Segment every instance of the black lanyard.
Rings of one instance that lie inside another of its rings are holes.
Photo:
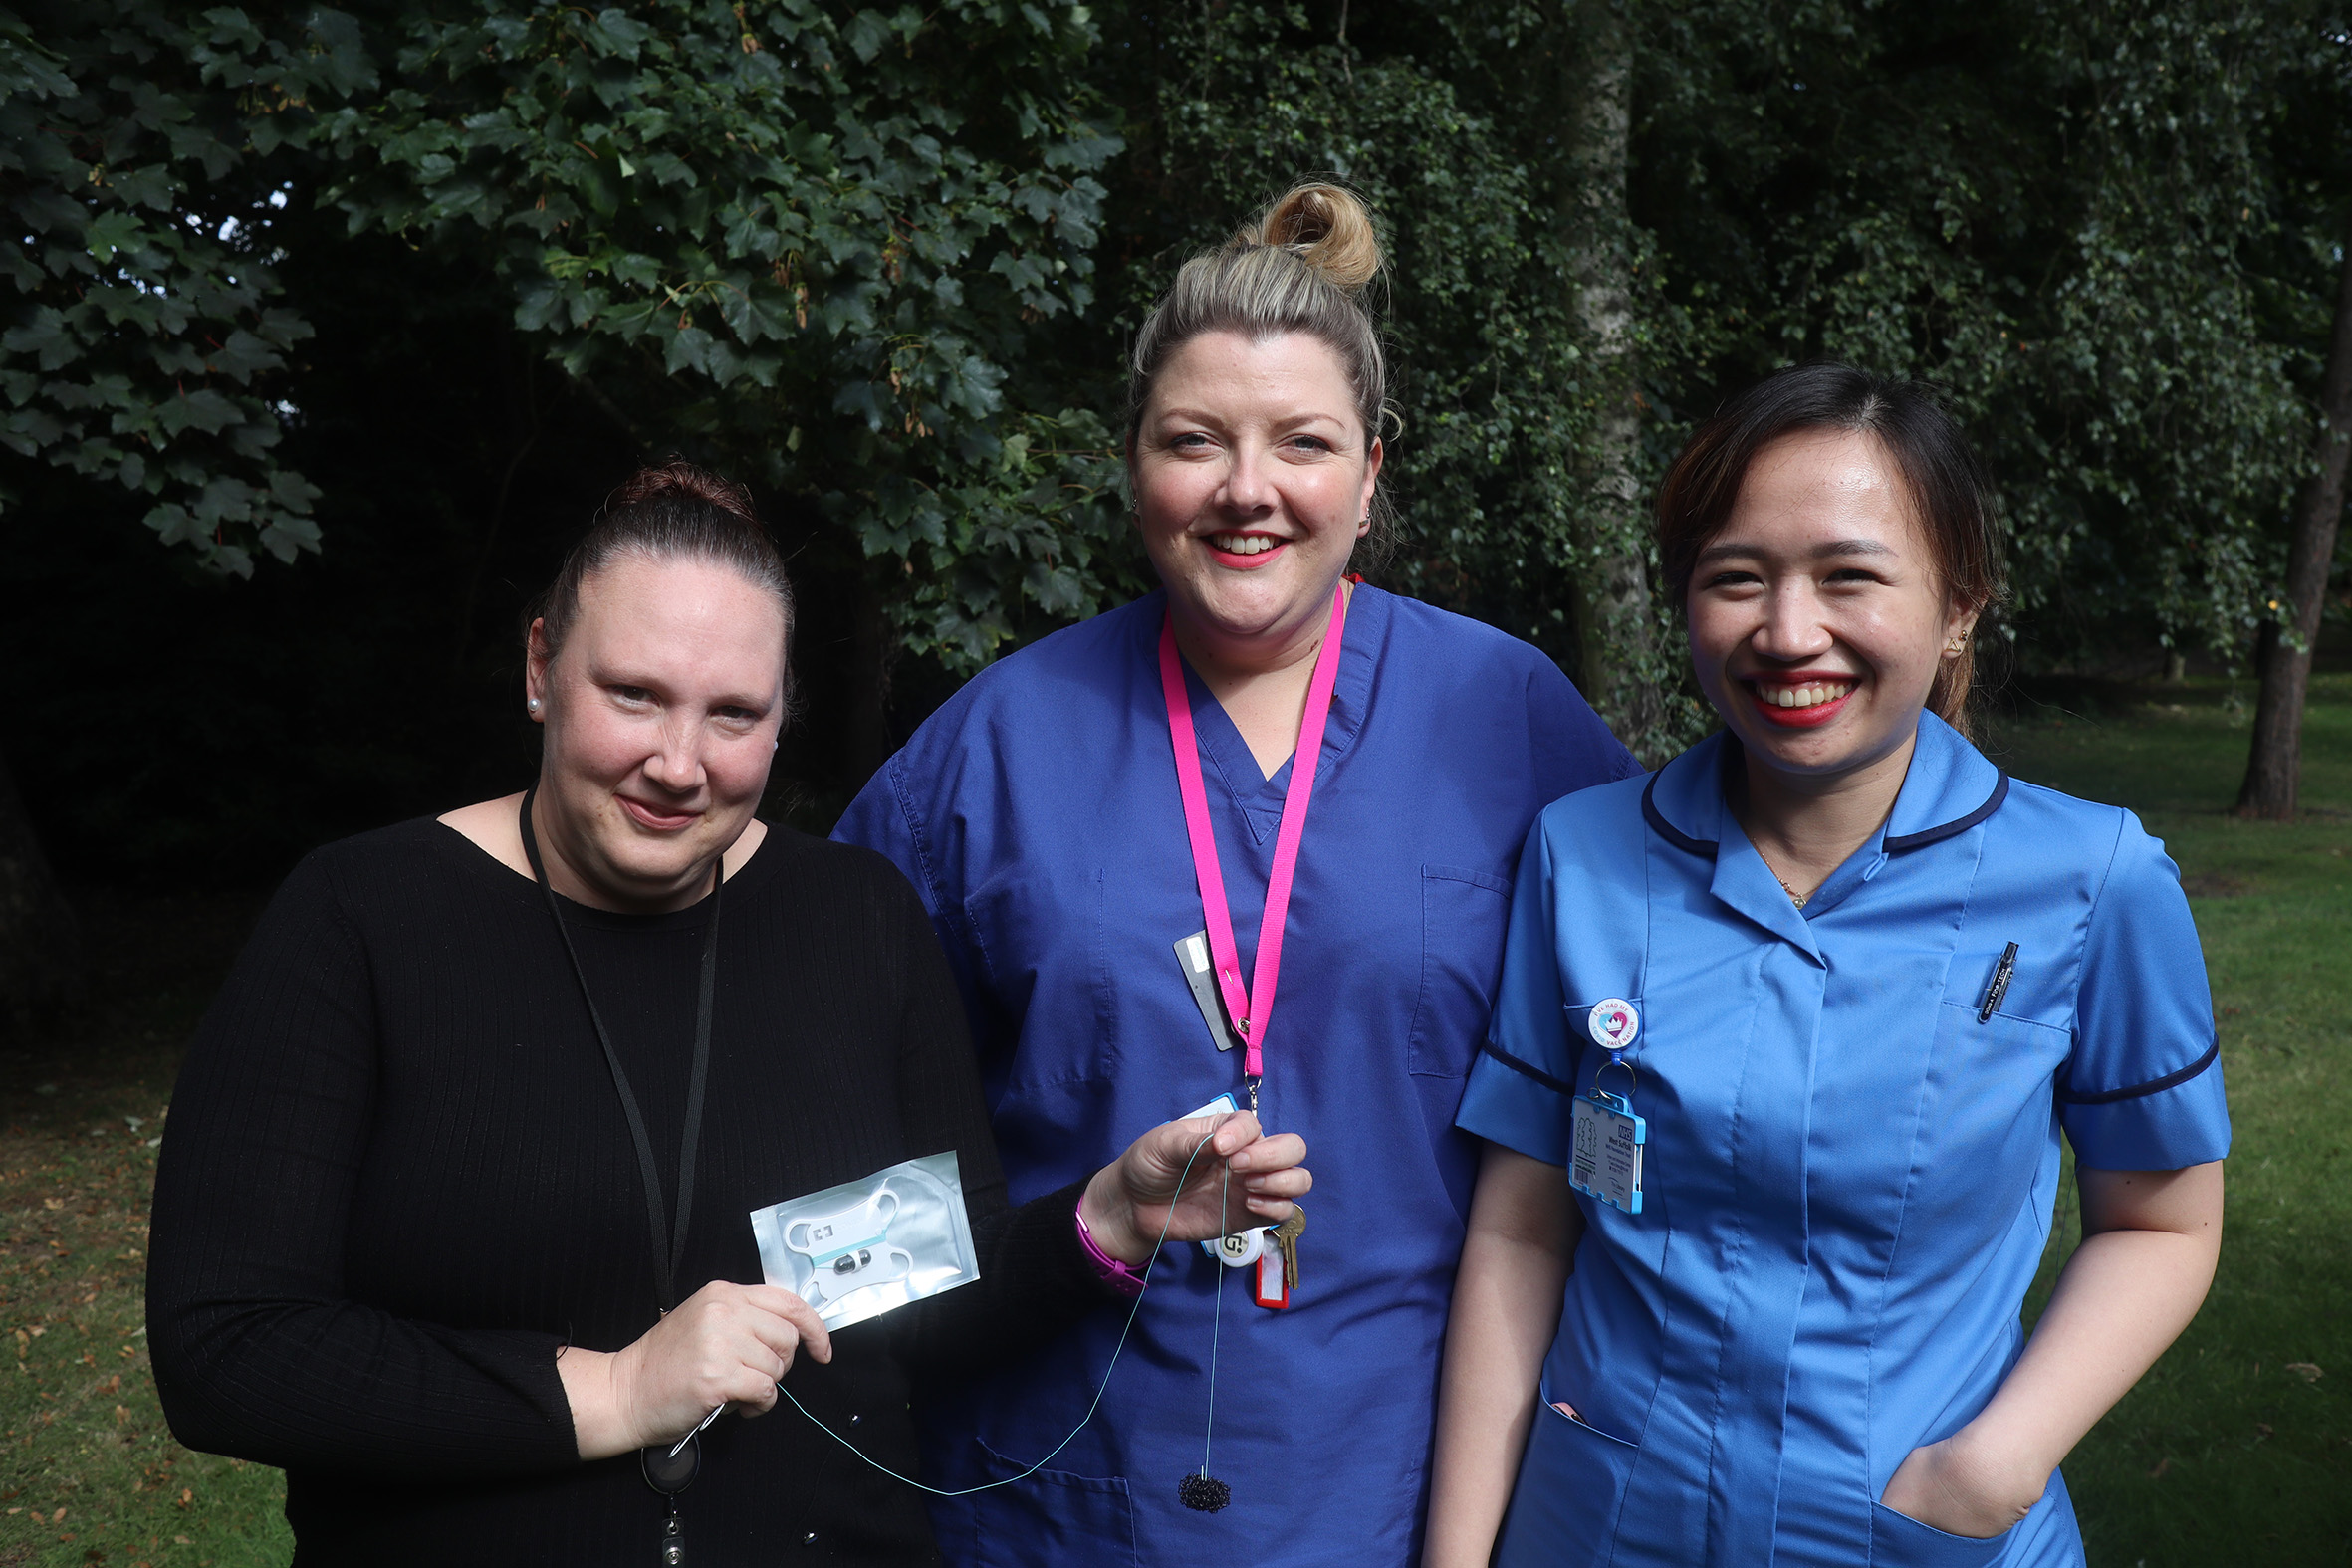
[[[532,871],[545,896],[578,981],[625,1116],[640,1168],[655,1266],[659,1310],[664,1315],[676,1305],[675,1276],[682,1262],[686,1231],[691,1214],[697,1147],[705,1100],[724,872],[722,856],[711,897],[712,906],[702,954],[692,1059],[680,1153],[674,1225],[664,1217],[660,1177],[642,1113],[598,1008],[543,864],[532,821],[536,785],[525,793],[520,819],[522,839]]]

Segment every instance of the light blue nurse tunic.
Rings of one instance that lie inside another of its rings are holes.
[[[1459,1118],[1463,1128],[1550,1164],[1568,1162],[1571,1095],[1589,1092],[1608,1057],[1585,1032],[1592,1005],[1616,997],[1639,1009],[1632,1110],[1647,1121],[1643,1210],[1632,1216],[1577,1194],[1585,1220],[1498,1562],[1517,1565],[2010,1565],[2080,1564],[2080,1536],[2061,1480],[2007,1534],[1981,1542],[1937,1532],[1876,1501],[1909,1452],[1955,1433],[1984,1407],[2021,1350],[2020,1307],[2049,1234],[2063,1131],[2085,1167],[2170,1170],[2224,1158],[2231,1137],[2203,958],[2175,866],[2131,814],[2007,779],[1952,729],[1927,715],[1890,820],[1797,910],[1725,806],[1725,770],[1743,765],[1738,742],[1720,733],[1651,776],[1582,792],[1547,807],[1530,835],[1518,881],[1502,995]],[[2013,978],[1989,1015],[1980,1015],[2005,946],[2016,943]]]
[[[1129,1341],[1089,1427],[1035,1479],[934,1505],[943,1551],[952,1564],[1402,1566],[1417,1554],[1442,1334],[1475,1172],[1476,1143],[1451,1127],[1468,1069],[1486,1035],[1520,845],[1545,800],[1638,770],[1553,664],[1525,642],[1415,601],[1360,585],[1353,593],[1289,918],[1260,1108],[1267,1127],[1304,1135],[1315,1180],[1294,1305],[1276,1312],[1253,1304],[1247,1270],[1225,1270],[1194,1245],[1163,1249]],[[928,721],[853,802],[835,836],[881,850],[900,866],[930,909],[966,998],[1014,1202],[1083,1179],[1150,1127],[1243,1087],[1241,1050],[1219,1051],[1180,967],[1174,944],[1204,928],[1156,658],[1166,599],[1159,592],[1058,634],[988,669]],[[1049,1453],[1084,1417],[1127,1314],[1110,1307],[1009,1370],[929,1397],[921,1410],[927,1483],[951,1489],[1011,1475]],[[1267,779],[1218,703],[1188,671],[1203,771],[1245,975],[1250,969],[1291,765]],[[1232,1505],[1214,1514],[1183,1508],[1178,1482],[1202,1466],[1213,1332],[1218,1356],[1212,1475],[1232,1486]]]

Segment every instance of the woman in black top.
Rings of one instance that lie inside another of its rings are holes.
[[[812,1414],[880,1465],[911,1473],[910,1389],[1019,1354],[1084,1313],[1123,1303],[1161,1232],[1188,1240],[1283,1219],[1309,1183],[1296,1137],[1264,1138],[1248,1115],[1156,1127],[1089,1181],[1009,1209],[958,999],[921,906],[888,861],[754,819],[788,701],[789,587],[742,491],[678,463],[636,476],[568,560],[531,630],[528,708],[548,730],[535,791],[339,842],[309,856],[279,892],[195,1039],[173,1103],[155,1195],[148,1312],[158,1385],[174,1432],[188,1445],[283,1466],[301,1563],[741,1563],[790,1555],[883,1564],[935,1561],[921,1497],[798,1415],[718,1422],[701,1436],[701,1471],[672,1504],[648,1485],[638,1451],[662,1454],[717,1405],[766,1412],[782,1377]],[[763,1278],[748,1212],[948,1148],[957,1151],[981,1265],[977,1282],[828,1336],[811,1307]],[[697,1025],[707,1029],[707,1082],[694,1093]]]

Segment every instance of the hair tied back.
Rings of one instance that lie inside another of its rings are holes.
[[[1294,254],[1351,297],[1361,293],[1382,270],[1381,248],[1371,217],[1360,199],[1342,187],[1322,182],[1306,182],[1294,187],[1236,236],[1242,243],[1278,246]]]
[[[752,494],[746,486],[673,456],[664,462],[644,467],[624,480],[607,498],[602,513],[623,511],[661,500],[686,504],[701,503],[758,528],[759,518]]]

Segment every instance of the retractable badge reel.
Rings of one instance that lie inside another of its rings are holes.
[[[1608,1052],[1608,1060],[1596,1071],[1592,1089],[1570,1101],[1572,1141],[1569,1172],[1571,1187],[1632,1216],[1642,1212],[1646,1121],[1632,1110],[1632,1096],[1639,1078],[1624,1056],[1640,1033],[1641,1020],[1631,1003],[1612,997],[1594,1005],[1586,1021],[1590,1038]],[[1623,1093],[1612,1092],[1602,1081],[1614,1069],[1624,1073]]]

